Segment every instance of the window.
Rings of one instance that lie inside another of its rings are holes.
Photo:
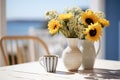
[[[46,11],[55,9],[61,12],[64,8],[74,6],[79,6],[84,9],[88,8],[89,4],[89,0],[78,0],[80,1],[76,0],[58,0],[60,1],[56,0],[57,1],[53,0],[16,0],[18,1],[14,0],[6,0],[6,7],[7,23],[7,35],[28,35],[28,30],[31,26],[35,28],[41,29],[42,28],[46,28],[47,26],[45,19],[45,13]]]

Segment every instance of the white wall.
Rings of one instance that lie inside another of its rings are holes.
[[[0,0],[0,39],[1,37],[1,36],[6,35],[6,13],[5,10],[6,12],[5,8],[6,9],[5,5],[6,7],[5,3],[6,5],[6,0]],[[1,56],[2,56],[0,53],[0,66],[4,65],[3,64],[3,60]],[[1,54],[1,50],[0,52]]]
[[[6,2],[5,0],[0,0],[0,36],[7,34],[6,33],[6,11],[5,13],[6,9],[6,4],[5,6]]]

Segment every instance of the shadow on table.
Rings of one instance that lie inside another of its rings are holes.
[[[70,72],[60,71],[56,71],[55,75],[56,74],[67,75],[71,75],[77,73],[75,72]]]
[[[96,69],[90,70],[80,70],[78,71],[80,75],[81,74],[85,76],[84,78],[87,79],[93,79],[91,80],[95,79],[93,80],[104,79],[120,79],[120,70],[116,70],[104,69],[94,68]]]

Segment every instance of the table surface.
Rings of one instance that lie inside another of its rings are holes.
[[[71,72],[67,71],[62,62],[62,59],[59,59],[58,62],[56,73],[49,73],[45,71],[43,67],[38,63],[40,62],[33,62],[21,64],[9,66],[4,67],[0,67],[0,80],[55,80],[53,79],[58,80],[120,80],[120,61],[103,60],[96,59],[95,63],[94,68],[93,70],[83,70],[80,66],[80,69],[76,72]]]

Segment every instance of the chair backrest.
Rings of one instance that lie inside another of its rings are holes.
[[[44,42],[44,40],[43,42],[40,38],[33,36],[3,36],[0,40],[0,46],[4,61],[5,65],[10,65],[22,63],[26,62],[30,62],[32,57],[34,57],[33,60],[34,58],[33,62],[36,58],[36,57],[40,57],[39,56],[37,52],[39,52],[43,51],[45,52],[41,54],[46,55],[50,54],[47,46]],[[40,50],[42,51],[39,51]]]

